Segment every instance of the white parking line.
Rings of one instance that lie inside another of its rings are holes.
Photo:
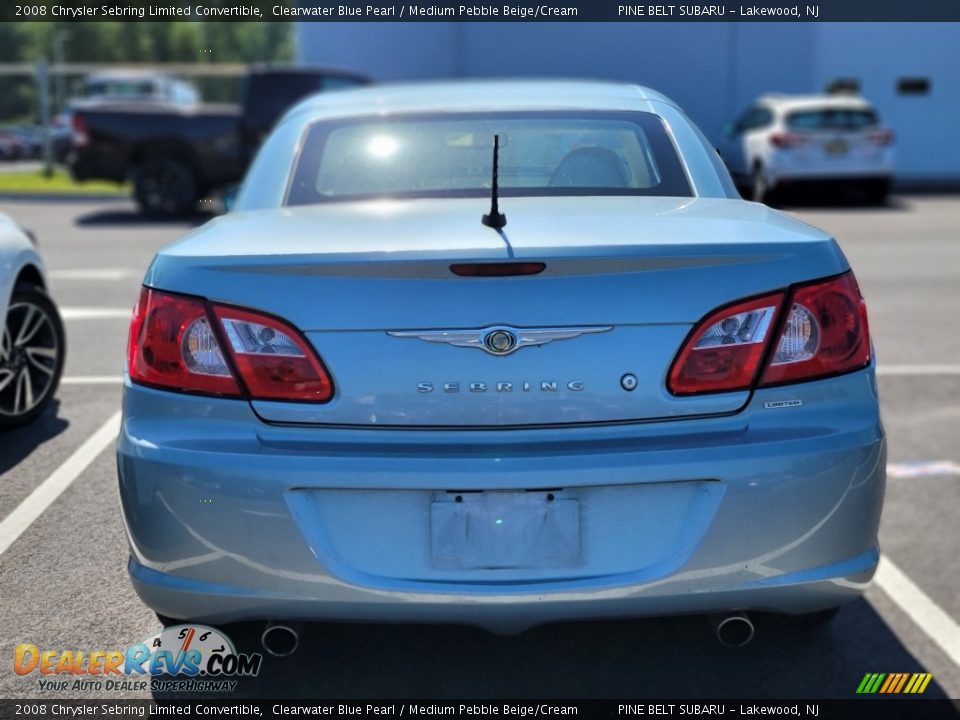
[[[882,555],[874,580],[877,586],[904,612],[921,631],[925,634],[948,656],[955,666],[960,667],[960,626],[934,601],[925,593],[890,560]]]
[[[63,320],[67,321],[74,320],[107,319],[129,319],[132,315],[132,306],[128,308],[85,307],[66,307],[60,308],[60,314]]]
[[[887,476],[891,479],[903,479],[933,477],[955,477],[960,476],[960,464],[947,460],[938,461],[919,461],[895,463],[887,463]]]
[[[878,365],[877,370],[877,375],[882,376],[913,376],[936,375],[960,375],[960,364],[932,364],[928,365],[912,364],[906,364],[902,365]]]
[[[71,376],[63,377],[60,382],[61,385],[93,385],[116,384],[122,384],[124,377],[117,375],[115,376],[111,375],[109,376]]]
[[[117,411],[40,485],[31,492],[0,524],[0,556],[10,547],[31,524],[54,502],[108,445],[114,441],[119,433],[121,413]]]
[[[144,271],[127,268],[90,268],[88,269],[74,269],[48,270],[47,275],[50,279],[59,280],[102,280],[117,281],[132,278],[141,278]]]

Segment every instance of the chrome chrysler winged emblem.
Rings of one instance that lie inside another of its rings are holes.
[[[443,343],[459,347],[477,348],[494,355],[503,356],[508,355],[524,347],[547,344],[553,341],[574,338],[584,334],[601,333],[611,330],[611,326],[547,328],[518,328],[506,326],[492,326],[479,329],[466,329],[411,331],[387,331],[388,335],[395,337],[415,338],[429,342]]]

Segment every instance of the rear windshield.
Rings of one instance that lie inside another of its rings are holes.
[[[154,93],[157,89],[151,81],[121,81],[105,81],[88,83],[84,89],[84,94],[89,97],[102,96],[121,98],[148,96]]]
[[[493,135],[499,136],[499,191],[502,196],[628,195],[689,197],[692,193],[680,160],[659,117],[646,113],[527,113],[446,114],[357,118],[346,121],[316,123],[309,129],[288,190],[287,205],[298,205],[372,198],[482,197],[491,192]]]
[[[842,109],[830,108],[832,109],[808,110],[790,113],[787,117],[787,126],[794,130],[856,130],[877,125],[879,121],[876,111],[870,108]]]

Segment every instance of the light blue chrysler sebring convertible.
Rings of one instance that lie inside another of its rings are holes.
[[[885,445],[864,301],[844,254],[830,235],[737,195],[713,148],[673,101],[638,86],[572,82],[480,82],[372,87],[309,99],[288,112],[263,146],[232,211],[160,251],[147,272],[131,328],[118,454],[120,491],[131,550],[129,573],[142,600],[163,618],[198,621],[369,620],[468,623],[505,633],[559,620],[689,613],[715,614],[739,642],[753,634],[746,612],[756,610],[821,620],[864,591],[878,563],[877,533],[885,484]]]

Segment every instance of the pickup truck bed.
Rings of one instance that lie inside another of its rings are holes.
[[[147,158],[159,155],[182,161],[192,169],[199,193],[235,179],[243,173],[245,159],[240,151],[243,144],[239,122],[243,115],[242,106],[232,104],[206,104],[189,107],[153,104],[113,104],[79,112],[86,122],[87,144],[75,152],[70,167],[75,180],[98,178],[122,182],[129,179],[131,171]]]
[[[243,104],[189,104],[129,102],[113,102],[77,107],[73,114],[73,146],[67,161],[75,180],[102,179],[120,182],[133,179],[135,198],[144,214],[171,215],[190,211],[199,199],[213,192],[239,182],[263,138],[288,107],[309,94],[356,86],[369,82],[366,78],[346,71],[314,68],[274,68],[254,67],[248,75]]]

